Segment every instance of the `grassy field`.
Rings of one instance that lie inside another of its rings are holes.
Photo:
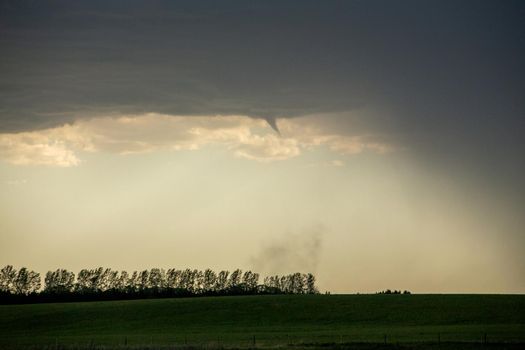
[[[486,338],[488,343],[504,342],[525,343],[525,296],[501,295],[302,295],[289,296],[276,296],[210,297],[202,298],[44,304],[0,306],[0,349],[36,347],[54,349],[64,346],[90,348],[105,346],[161,346],[198,347],[207,349],[225,347],[260,348],[278,346],[299,347],[309,345],[339,347],[358,347],[360,343],[391,344],[424,344],[428,347],[446,348],[448,343],[468,342],[479,345]]]

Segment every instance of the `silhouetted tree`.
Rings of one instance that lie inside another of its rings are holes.
[[[296,273],[289,275],[291,288],[291,293],[296,294],[302,294],[304,291],[304,284],[303,275],[300,273]]]
[[[58,269],[55,271],[47,271],[45,278],[45,284],[44,291],[50,293],[57,293],[55,294],[63,293],[67,293],[72,291],[74,287],[75,275],[73,272],[68,271],[64,269]]]
[[[228,279],[229,275],[229,271],[221,270],[217,276],[215,287],[215,290],[218,291],[222,291],[226,289],[227,287]]]
[[[190,269],[186,269],[181,272],[180,281],[180,288],[191,292],[193,287],[193,280],[194,276],[193,275],[193,271]]]
[[[90,290],[91,284],[89,270],[85,269],[82,269],[77,275],[77,280],[74,287],[76,291],[82,292],[86,292]]]
[[[258,273],[254,273],[251,271],[247,271],[243,274],[242,279],[242,281],[243,289],[248,292],[256,291],[257,287],[259,278],[259,274]]]
[[[204,272],[203,277],[203,282],[202,286],[204,293],[209,293],[215,291],[215,287],[217,278],[215,272],[210,269],[206,269]]]
[[[292,292],[292,288],[291,279],[289,275],[288,276],[284,276],[280,277],[280,288],[282,292],[286,293],[290,293]]]
[[[204,274],[202,271],[198,270],[193,270],[193,282],[192,291],[195,293],[202,294],[203,292]]]
[[[306,293],[309,294],[317,294],[318,292],[318,291],[315,285],[315,277],[313,274],[309,273],[306,276],[306,284],[305,282],[306,289]]]
[[[127,289],[132,292],[134,292],[138,291],[140,287],[139,284],[139,275],[137,271],[134,271],[128,280],[128,287]]]
[[[41,286],[41,281],[40,274],[33,271],[29,271],[26,267],[22,267],[16,275],[14,283],[14,291],[16,294],[27,295],[31,293],[35,292],[39,290]]]
[[[152,268],[149,273],[148,282],[148,287],[157,290],[163,289],[165,287],[166,281],[165,273],[164,269]]]
[[[129,276],[128,272],[124,271],[121,271],[119,275],[116,278],[114,288],[119,291],[122,292],[127,292],[129,291],[130,283]]]
[[[117,287],[118,281],[117,283],[118,277],[118,271],[114,270],[109,269],[111,268],[107,268],[102,271],[98,285],[98,290],[102,291],[115,290]]]
[[[149,271],[147,270],[142,270],[138,275],[137,281],[139,290],[146,290],[149,286]]]
[[[281,282],[281,278],[277,275],[273,275],[275,276],[271,276],[265,277],[264,282],[265,291],[269,292],[270,293],[281,293],[282,291]]]
[[[105,269],[99,266],[99,268],[87,270],[88,269],[83,269],[78,273],[77,277],[77,281],[75,285],[75,290],[84,293],[94,293],[104,291],[110,289],[111,287],[112,272],[111,269]]]
[[[167,287],[169,288],[176,289],[180,288],[181,273],[183,273],[179,270],[173,269],[169,269],[167,272],[166,276],[167,282]]]
[[[0,270],[0,291],[7,293],[15,293],[14,286],[17,273],[16,269],[14,269],[12,265],[7,265]]]
[[[238,288],[241,282],[242,275],[242,271],[239,269],[235,269],[231,274],[228,281],[228,289],[233,290]]]
[[[96,292],[99,292],[104,290],[105,284],[105,271],[103,267],[99,267],[99,268],[92,270],[90,270],[90,279],[91,289]]]

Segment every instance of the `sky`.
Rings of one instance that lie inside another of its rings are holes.
[[[0,265],[24,266],[42,273],[62,267],[74,271],[101,266],[131,271],[149,268],[251,269],[264,275],[297,272],[314,272],[321,290],[336,293],[364,293],[390,289],[406,289],[418,293],[525,293],[525,33],[523,1],[235,1],[0,1]]]

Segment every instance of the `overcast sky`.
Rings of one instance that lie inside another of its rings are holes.
[[[76,270],[100,265],[131,270],[152,267],[254,269],[264,274],[300,271],[316,273],[321,289],[336,292],[374,292],[385,288],[409,289],[415,292],[525,293],[525,24],[525,4],[521,1],[327,1],[1,1],[0,9],[0,265],[26,266],[41,272],[60,267]]]

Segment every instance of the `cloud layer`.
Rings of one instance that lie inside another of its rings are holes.
[[[283,160],[299,156],[302,152],[318,147],[324,147],[337,154],[348,155],[370,152],[381,154],[393,151],[393,146],[371,135],[347,136],[322,130],[318,125],[296,120],[284,120],[280,123],[281,135],[278,134],[263,120],[239,116],[225,116],[191,117],[148,114],[140,116],[107,118],[97,118],[79,121],[59,127],[19,133],[8,133],[0,134],[0,159],[19,165],[49,165],[65,167],[80,165],[82,152],[106,152],[120,154],[146,153],[156,151],[190,151],[202,149],[211,145],[223,147],[229,150],[237,157],[263,162]]]
[[[510,184],[511,192],[524,191],[521,180],[525,167],[522,151],[525,147],[525,84],[524,1],[481,0],[475,3],[451,1],[331,1],[290,0],[255,2],[238,0],[216,1],[121,1],[0,0],[0,134],[48,129],[104,116],[119,117],[152,113],[176,116],[240,115],[272,121],[312,115],[351,114],[358,110],[359,135],[385,135],[396,138],[421,161],[449,170],[457,165],[466,168],[465,172],[481,177],[488,187]],[[251,144],[235,151],[247,157],[284,158],[297,152],[292,144],[287,145],[289,154],[259,155]],[[336,135],[355,136],[355,120],[342,118],[338,123]],[[67,148],[59,143],[32,152],[49,154],[51,159]],[[342,146],[332,139],[330,147],[348,152],[360,147],[360,141]],[[74,156],[67,152],[61,154],[63,164],[74,163]]]

